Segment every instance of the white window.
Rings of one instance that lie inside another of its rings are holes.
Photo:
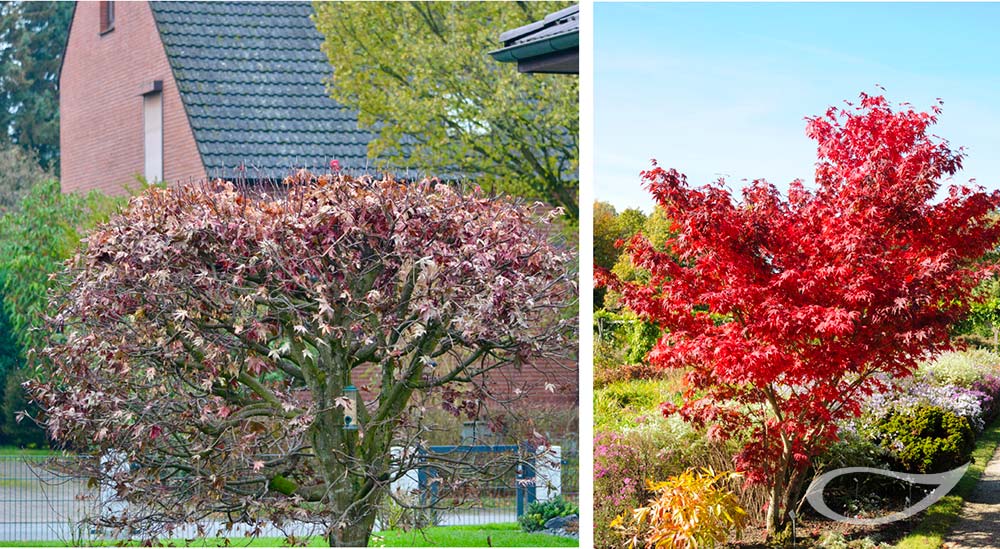
[[[145,159],[144,170],[144,176],[149,183],[159,182],[163,180],[163,128],[162,105],[162,92],[157,91],[143,94],[144,128],[144,155]]]

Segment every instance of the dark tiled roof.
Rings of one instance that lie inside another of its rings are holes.
[[[357,113],[335,103],[326,93],[325,80],[333,71],[321,47],[322,37],[309,17],[314,13],[310,2],[152,2],[151,6],[205,166],[209,176],[233,177],[233,170],[244,164],[247,176],[282,177],[295,167],[328,168],[330,160],[336,159],[345,170],[359,171],[367,166],[367,144],[374,134],[357,129]]]
[[[502,33],[499,40],[504,43],[505,47],[528,44],[533,42],[537,42],[559,36],[579,32],[579,4],[558,11],[548,15],[542,20]]]

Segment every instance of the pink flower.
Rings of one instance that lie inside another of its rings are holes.
[[[334,159],[330,161],[330,167],[331,171],[336,172],[342,171],[338,160]]]

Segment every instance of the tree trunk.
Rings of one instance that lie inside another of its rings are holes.
[[[785,517],[783,516],[781,503],[783,500],[784,487],[783,474],[778,474],[774,484],[771,488],[768,500],[766,515],[766,527],[768,538],[770,538],[782,530],[785,524]]]
[[[798,494],[806,475],[807,469],[796,468],[792,470],[788,470],[794,465],[786,465],[783,470],[779,472],[769,494],[766,521],[767,535],[769,540],[778,540],[783,537],[788,529],[789,523],[788,512],[793,509],[793,500]]]
[[[364,516],[358,517],[342,527],[335,525],[331,529],[327,536],[327,540],[330,547],[367,547],[369,542],[374,523],[376,512],[376,507],[370,507],[368,511]]]

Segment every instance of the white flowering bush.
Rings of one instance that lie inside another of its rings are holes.
[[[969,349],[967,350],[942,353],[931,360],[921,363],[918,372],[918,376],[932,382],[957,385],[968,387],[980,380],[988,373],[995,373],[1000,365],[1000,354],[984,349]]]

